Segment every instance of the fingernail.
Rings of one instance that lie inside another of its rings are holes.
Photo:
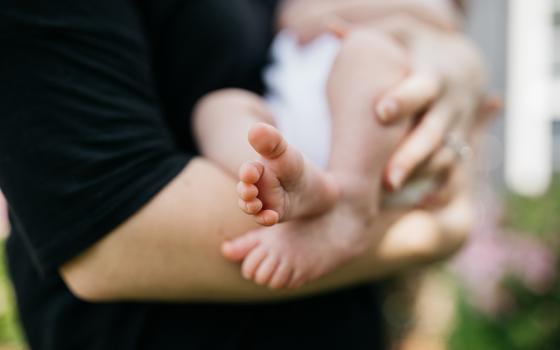
[[[403,180],[405,175],[403,170],[399,168],[393,168],[389,175],[389,182],[393,189],[393,190],[397,190],[400,189]]]
[[[379,105],[377,109],[377,113],[380,120],[384,122],[386,122],[394,118],[398,115],[399,111],[399,107],[397,103],[394,99],[384,99]]]

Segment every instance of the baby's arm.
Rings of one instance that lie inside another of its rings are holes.
[[[196,106],[193,119],[195,136],[198,145],[203,155],[221,167],[233,176],[237,176],[238,170],[243,163],[249,160],[257,159],[258,155],[247,141],[247,136],[251,127],[259,122],[273,124],[273,120],[263,100],[259,96],[244,90],[234,89],[223,89],[206,95]]]
[[[210,94],[203,98],[196,108],[194,118],[196,138],[203,155],[222,167],[230,174],[238,174],[240,181],[237,187],[240,208],[249,215],[253,215],[258,224],[269,226],[281,221],[322,213],[331,207],[337,195],[335,183],[321,170],[304,158],[300,152],[288,143],[272,125],[273,119],[261,98],[251,93],[240,90],[221,90]]]

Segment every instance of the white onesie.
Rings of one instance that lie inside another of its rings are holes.
[[[281,32],[276,38],[272,47],[272,63],[265,71],[264,77],[267,89],[266,100],[274,118],[276,125],[288,142],[296,147],[308,158],[323,168],[327,167],[331,146],[331,120],[326,93],[326,85],[328,77],[340,46],[339,40],[331,35],[324,35],[305,46],[300,46],[294,36],[287,32]]]

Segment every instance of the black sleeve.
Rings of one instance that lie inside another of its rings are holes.
[[[15,229],[21,235],[38,269],[42,272],[53,272],[63,263],[97,241],[142,207],[185,166],[188,156],[177,151],[163,119],[154,86],[150,60],[151,54],[133,1],[98,0],[5,0],[0,7],[0,184],[8,200]]]

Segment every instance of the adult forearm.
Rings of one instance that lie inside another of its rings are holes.
[[[384,215],[372,229],[378,239],[367,254],[333,274],[297,291],[270,291],[241,279],[238,265],[227,262],[220,254],[220,246],[223,241],[238,236],[255,227],[254,223],[237,209],[234,181],[225,175],[218,169],[204,160],[195,160],[171,183],[142,210],[83,254],[62,267],[61,274],[72,291],[81,298],[93,301],[124,300],[197,301],[246,301],[269,300],[294,297],[346,286],[389,274],[433,255],[430,236],[437,237],[437,229],[427,215],[417,213],[409,214],[402,220],[402,214]],[[430,235],[424,241],[417,235],[418,231]]]
[[[325,32],[330,22],[341,20],[355,24],[371,23],[384,19],[389,16],[402,15],[410,16],[441,29],[450,30],[459,28],[462,23],[461,17],[458,12],[455,0],[342,0],[285,0],[278,14],[279,28],[287,28],[295,32],[304,43]]]

